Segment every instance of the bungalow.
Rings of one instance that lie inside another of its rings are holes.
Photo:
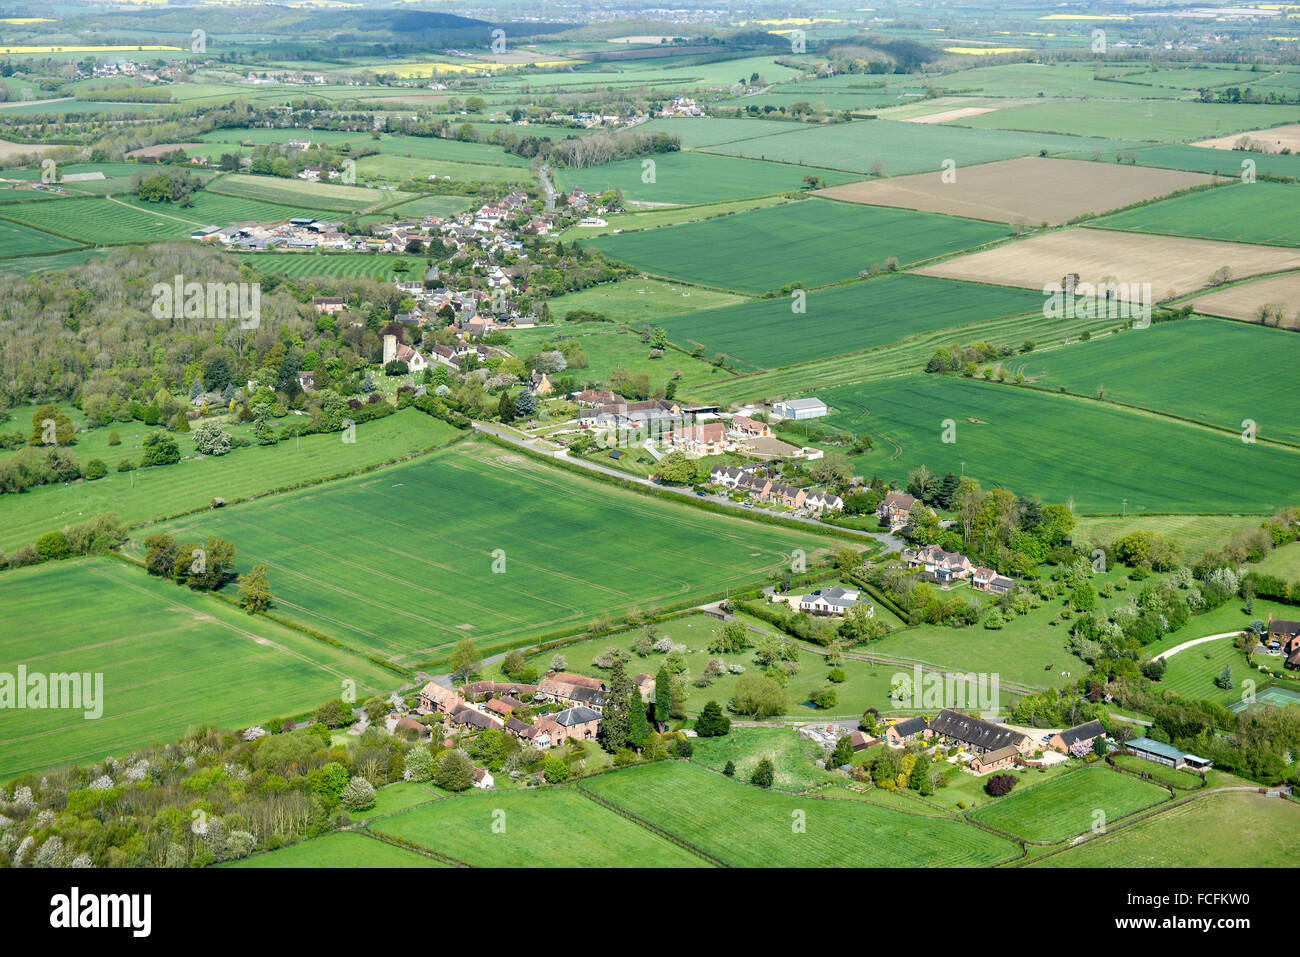
[[[451,714],[465,706],[465,699],[457,692],[431,681],[420,690],[420,712],[425,713],[431,713],[435,711],[442,711]]]
[[[492,716],[468,706],[462,706],[461,709],[451,715],[450,720],[455,725],[476,731],[482,731],[492,729],[500,729],[504,727],[504,722]]]
[[[896,526],[906,524],[911,507],[916,501],[915,497],[909,494],[897,492],[890,492],[882,500],[877,509],[877,516],[882,521],[888,521],[891,526]]]
[[[1009,578],[998,574],[992,569],[978,567],[971,573],[971,586],[977,589],[995,594],[1007,594],[1014,586],[1014,582]]]
[[[549,714],[541,716],[536,723],[538,730],[547,734],[553,745],[558,745],[571,738],[582,740],[594,739],[598,732],[600,721],[600,714],[588,707],[576,706],[553,715]]]
[[[904,550],[902,556],[908,567],[921,569],[926,578],[945,586],[957,581],[966,579],[972,574],[973,567],[969,559],[957,552],[947,552],[937,545],[930,545],[919,549]]]
[[[799,611],[822,616],[841,616],[857,603],[860,591],[834,586],[816,591],[800,598],[798,607]],[[869,605],[869,615],[874,613],[874,607]]]
[[[1048,746],[1054,750],[1068,754],[1073,746],[1079,741],[1091,747],[1096,738],[1105,734],[1105,729],[1099,720],[1093,720],[1072,728],[1061,731],[1049,738]]]
[[[1027,734],[945,708],[932,720],[926,733],[927,737],[939,737],[960,745],[978,754],[987,754],[1010,746],[1020,753],[1027,753],[1033,750],[1033,741]]]
[[[883,735],[885,740],[891,747],[901,747],[915,739],[926,731],[928,727],[926,720],[921,717],[914,717],[898,721],[888,727]]]
[[[1195,770],[1203,770],[1213,766],[1210,760],[1180,750],[1170,745],[1145,737],[1141,737],[1130,740],[1123,748],[1146,760],[1165,765],[1176,769],[1191,768]]]
[[[492,788],[494,785],[494,779],[491,773],[485,769],[476,767],[473,772],[473,787],[484,789]]]
[[[1020,752],[1014,745],[1010,745],[976,756],[970,763],[970,769],[977,774],[983,774],[1009,767],[1015,764]]]

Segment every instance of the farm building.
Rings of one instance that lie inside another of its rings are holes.
[[[986,754],[998,751],[1009,746],[1013,747],[1020,753],[1027,753],[1033,749],[1033,743],[1029,736],[1009,728],[945,708],[930,722],[927,735],[946,739],[978,754]]]
[[[775,415],[786,419],[803,420],[826,416],[829,412],[828,408],[821,400],[814,398],[788,400],[774,404],[773,411]]]
[[[875,744],[879,743],[880,739],[871,737],[860,731],[851,732],[850,739],[850,743],[854,752],[857,753],[866,750]]]
[[[1124,749],[1146,760],[1177,769],[1190,768],[1194,770],[1205,770],[1212,766],[1212,762],[1208,759],[1184,752],[1170,745],[1145,737],[1138,737],[1124,744]]]
[[[1074,744],[1081,741],[1090,746],[1097,737],[1105,734],[1105,729],[1099,720],[1093,720],[1081,725],[1059,732],[1051,737],[1048,743],[1049,747],[1057,751],[1068,753]]]
[[[899,721],[887,728],[883,737],[891,746],[898,747],[903,746],[925,732],[928,726],[924,718],[916,717]]]
[[[1010,745],[976,756],[970,763],[970,769],[977,774],[983,774],[1013,766],[1020,753],[1014,745]]]

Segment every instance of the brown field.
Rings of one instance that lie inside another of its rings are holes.
[[[822,190],[818,194],[849,202],[921,210],[998,222],[1059,225],[1089,213],[1104,213],[1183,189],[1215,182],[1217,178],[1205,174],[1072,160],[1030,157],[955,169],[955,182],[944,184],[938,172],[856,182]]]
[[[1300,124],[1296,124],[1252,131],[1200,141],[1191,145],[1202,147],[1229,150],[1233,149],[1239,141],[1246,139],[1250,140],[1252,149],[1257,152],[1278,153],[1284,148],[1288,148],[1293,152],[1300,151]]]
[[[938,124],[979,115],[995,111],[997,107],[964,107],[904,119],[900,121],[924,124]]]
[[[159,144],[131,151],[123,155],[133,158],[148,157],[158,157],[177,150],[181,150],[188,153],[192,151],[209,148],[212,144],[198,143],[168,143]]]
[[[1056,288],[1067,273],[1077,273],[1083,283],[1099,284],[1108,278],[1135,286],[1130,299],[1138,298],[1137,286],[1149,282],[1154,303],[1206,289],[1215,270],[1227,266],[1233,279],[1300,267],[1300,252],[1259,245],[1127,233],[1089,228],[1078,228],[1049,233],[984,251],[958,257],[916,270],[919,274],[1035,289]]]
[[[39,154],[54,147],[43,145],[34,145],[14,143],[9,141],[0,140],[0,160],[7,160],[11,158],[27,154]]]
[[[1199,297],[1192,303],[1195,311],[1204,314],[1255,322],[1260,321],[1260,307],[1264,305],[1282,305],[1285,315],[1281,322],[1282,328],[1300,329],[1300,272],[1243,283]]]

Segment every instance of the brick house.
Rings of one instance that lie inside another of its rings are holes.
[[[600,714],[592,709],[584,706],[576,706],[558,713],[540,716],[535,724],[539,733],[547,734],[553,746],[559,745],[571,738],[582,740],[594,740],[599,729]]]
[[[916,501],[915,497],[905,493],[895,492],[890,492],[879,503],[876,514],[881,521],[888,521],[891,526],[906,524],[911,507]]]
[[[973,588],[999,595],[1008,593],[1014,586],[1012,579],[998,574],[992,569],[976,567],[971,574],[971,584]]]
[[[1082,741],[1091,746],[1096,738],[1105,734],[1105,729],[1099,720],[1093,720],[1072,728],[1063,730],[1052,736],[1049,740],[1048,745],[1051,749],[1064,753],[1070,753],[1070,749],[1077,741]]]
[[[465,699],[456,691],[446,688],[431,681],[426,684],[419,693],[420,703],[420,712],[425,713],[432,713],[439,710],[450,715],[465,706]]]
[[[987,754],[1011,746],[1019,753],[1028,753],[1035,749],[1032,739],[1027,735],[1009,728],[945,708],[930,723],[925,736],[941,738],[977,754]]]
[[[914,717],[898,721],[888,727],[884,734],[884,739],[891,747],[902,747],[914,740],[928,729],[927,721],[921,717]]]
[[[972,574],[974,567],[967,557],[957,552],[947,552],[937,545],[930,545],[919,549],[908,549],[903,551],[902,556],[908,568],[919,568],[926,578],[944,586],[966,579]]]
[[[978,755],[970,762],[970,769],[977,774],[983,774],[1013,766],[1020,754],[1019,750],[1012,744],[993,751]]]

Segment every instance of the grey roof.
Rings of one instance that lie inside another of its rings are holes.
[[[1060,736],[1067,749],[1079,740],[1089,740],[1105,734],[1105,729],[1099,720],[1093,720],[1080,725],[1060,732]]]
[[[1186,753],[1170,745],[1163,743],[1147,737],[1138,737],[1127,742],[1123,747],[1128,750],[1150,753],[1176,761],[1184,757]]]
[[[600,721],[600,713],[584,706],[575,706],[550,717],[553,721],[564,727],[571,727],[592,721]]]
[[[1017,732],[1005,727],[954,711],[945,709],[930,722],[930,728],[937,733],[961,742],[987,750],[993,750],[1017,743],[1025,737],[1021,732]]]
[[[808,409],[825,408],[825,403],[818,399],[814,398],[806,398],[804,399],[798,399],[788,400],[778,403],[788,409],[801,410]]]
[[[925,730],[928,726],[924,718],[920,717],[914,717],[897,722],[892,726],[895,733],[903,737],[909,737]]]

